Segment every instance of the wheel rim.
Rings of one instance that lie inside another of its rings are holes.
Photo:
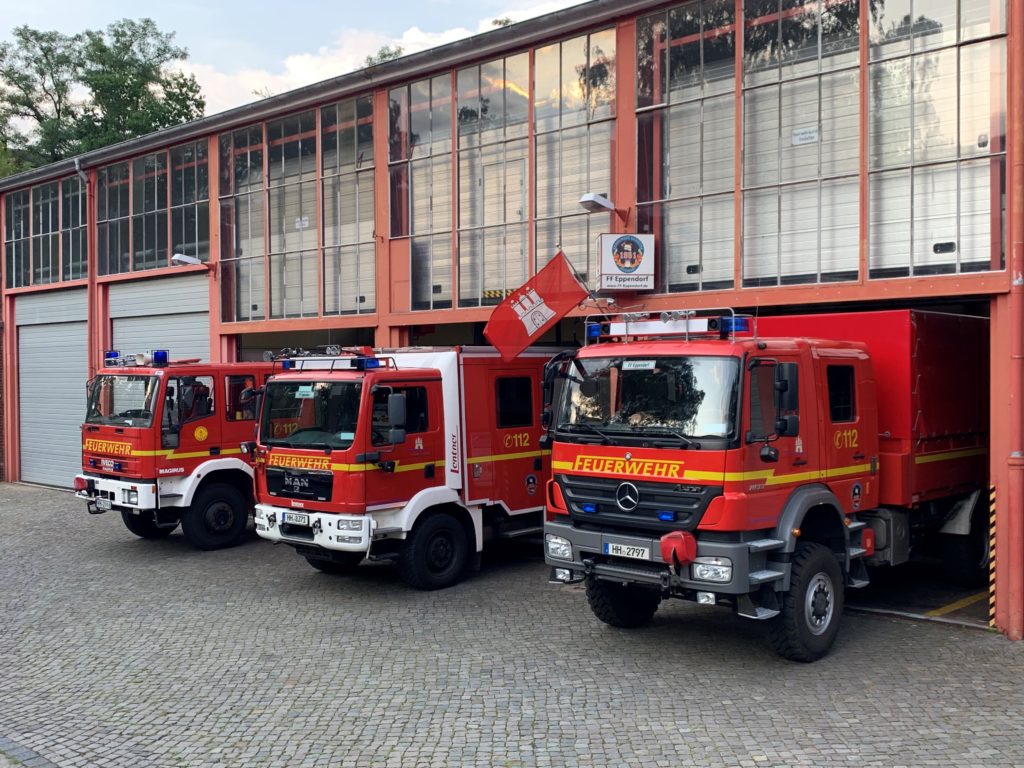
[[[426,550],[426,563],[429,570],[433,573],[440,573],[450,567],[455,557],[455,546],[454,537],[450,531],[445,530],[436,532],[429,540]]]
[[[834,587],[831,579],[826,573],[820,572],[813,576],[806,590],[804,612],[807,627],[813,635],[820,635],[827,631],[831,623],[835,608]]]
[[[215,501],[208,506],[205,512],[204,519],[205,526],[208,531],[215,533],[224,533],[230,530],[234,521],[234,511],[231,505],[225,501]]]

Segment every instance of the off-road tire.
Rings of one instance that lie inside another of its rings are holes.
[[[826,545],[810,542],[798,543],[793,559],[789,591],[781,596],[782,605],[780,614],[769,621],[768,638],[771,645],[778,654],[789,660],[807,663],[818,660],[829,651],[838,632],[844,601],[844,586],[841,569],[833,552]]]
[[[244,494],[234,487],[223,483],[214,483],[205,487],[194,497],[192,505],[182,514],[182,530],[187,540],[195,547],[202,550],[211,550],[234,546],[240,541],[245,532],[249,513]]]
[[[989,577],[989,541],[988,516],[983,507],[978,507],[972,515],[969,533],[965,535],[947,534],[940,534],[940,542],[941,556],[946,577],[952,584],[967,588],[975,588],[987,585]]]
[[[364,554],[358,553],[339,553],[335,556],[340,559],[335,559],[321,558],[308,555],[303,555],[307,562],[314,568],[326,574],[339,575],[351,573],[364,560]]]
[[[595,616],[606,624],[620,628],[636,628],[649,623],[658,609],[661,599],[660,594],[654,590],[591,578],[586,580],[586,593],[589,605]]]
[[[398,561],[399,572],[402,579],[411,587],[422,590],[434,590],[449,587],[461,580],[471,556],[469,541],[466,531],[457,519],[446,513],[437,513],[423,519],[417,523],[402,549]]]
[[[146,539],[161,539],[167,537],[175,530],[177,526],[162,527],[158,527],[153,519],[145,517],[144,515],[136,515],[127,511],[121,511],[121,516],[124,523],[128,530],[137,536]]]

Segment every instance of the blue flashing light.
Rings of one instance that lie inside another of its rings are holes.
[[[720,321],[720,328],[723,333],[739,333],[750,332],[750,318],[746,317],[722,317]]]
[[[104,361],[116,360],[120,358],[120,352],[117,350],[105,350],[103,357]]]
[[[161,349],[161,350],[152,350],[152,365],[155,367],[164,367],[168,365],[169,361],[169,350]]]
[[[585,503],[581,505],[582,511],[586,513],[596,513],[597,509],[595,504],[591,503]]]
[[[121,462],[115,462],[114,461],[113,466],[114,471],[120,471],[124,468]]]
[[[289,360],[282,360],[281,363],[282,370],[289,370],[293,368],[293,361]]]
[[[94,458],[90,458],[88,463],[90,467],[96,467],[97,465],[97,460]]]
[[[586,333],[588,339],[596,339],[600,338],[601,334],[601,326],[598,324],[591,324],[587,326]]]
[[[356,370],[366,370],[377,369],[381,367],[381,362],[378,358],[358,357],[353,360],[353,368]]]
[[[672,522],[676,520],[676,513],[673,511],[658,511],[658,520],[666,522]]]

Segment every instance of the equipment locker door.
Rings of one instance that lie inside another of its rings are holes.
[[[823,440],[828,484],[846,513],[853,513],[874,504],[874,489],[868,485],[877,463],[878,447],[877,429],[865,428],[878,422],[873,414],[874,403],[862,389],[867,369],[864,360],[851,358],[825,358],[818,361],[826,386],[828,400],[824,403],[826,431]]]

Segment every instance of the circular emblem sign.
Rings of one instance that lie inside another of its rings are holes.
[[[636,236],[626,235],[616,239],[612,246],[612,258],[617,268],[624,273],[631,273],[637,270],[644,258],[644,248],[642,243]]]
[[[198,426],[194,431],[194,437],[197,441],[201,442],[205,441],[208,437],[208,432],[207,428],[203,426]]]

